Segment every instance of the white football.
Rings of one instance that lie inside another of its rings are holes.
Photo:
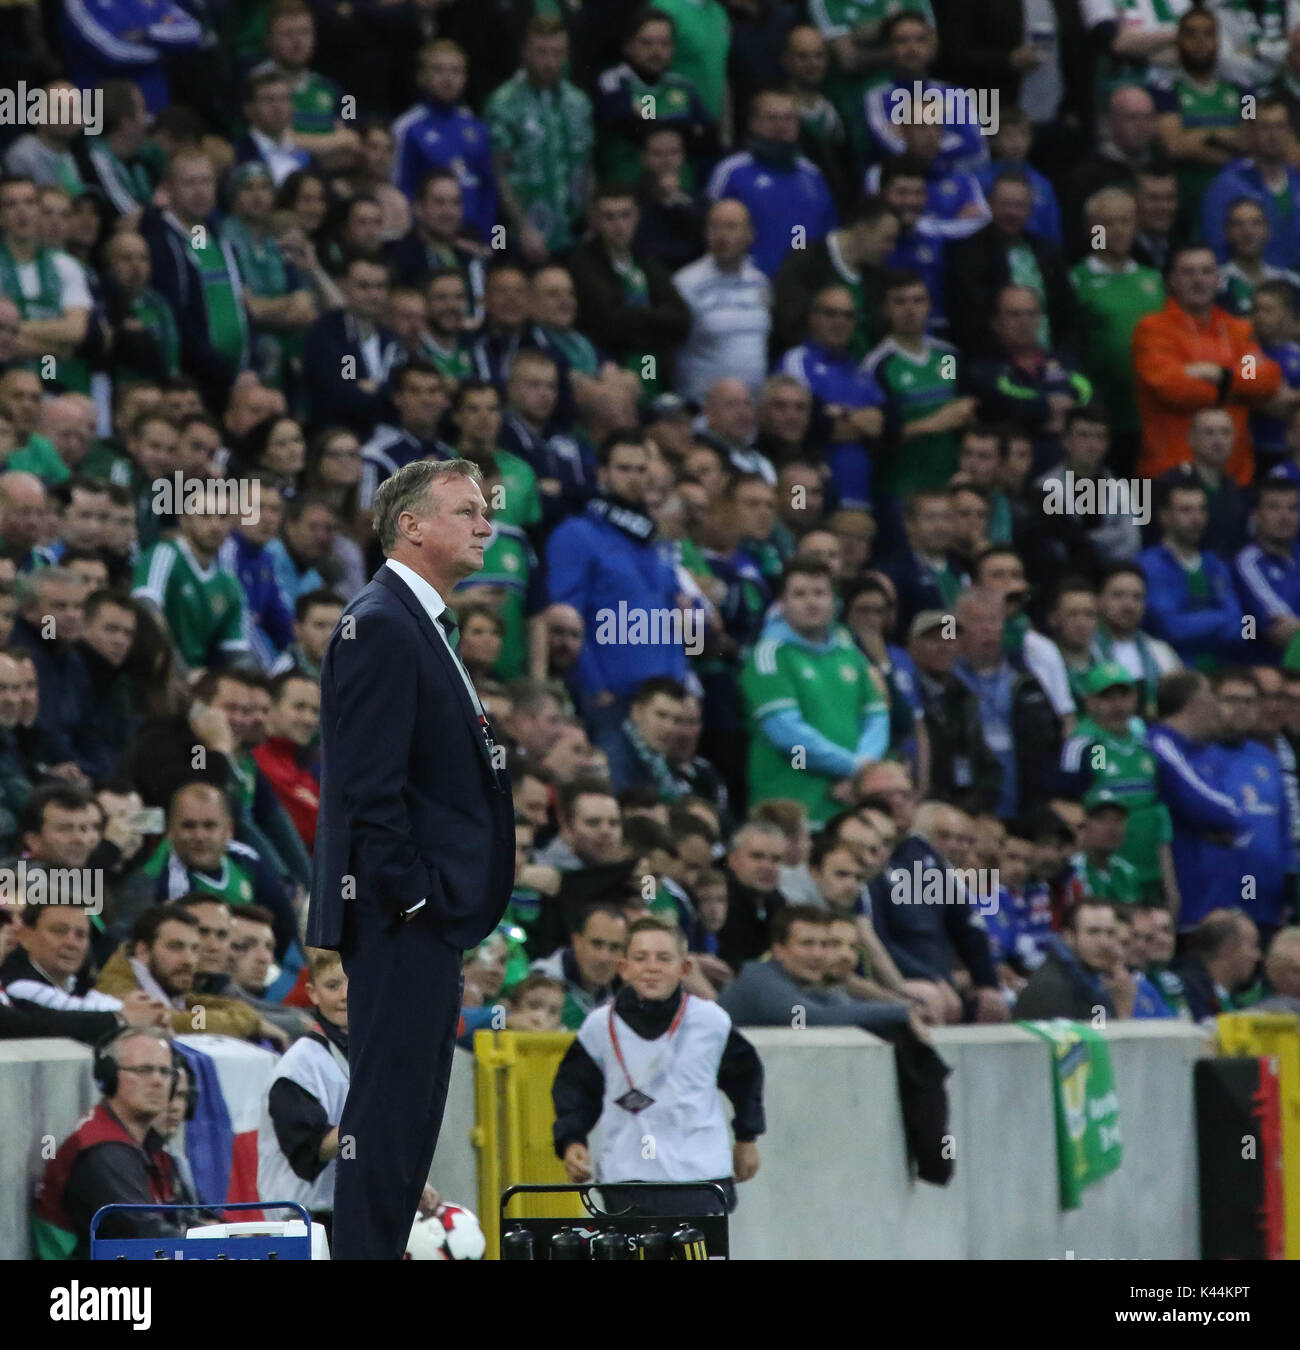
[[[476,1216],[471,1211],[453,1204],[441,1203],[431,1216],[417,1215],[413,1223],[403,1260],[482,1260],[486,1250],[486,1239]]]

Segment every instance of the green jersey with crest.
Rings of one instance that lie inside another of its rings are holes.
[[[527,674],[527,605],[530,579],[536,574],[538,560],[524,530],[494,519],[492,536],[485,550],[483,568],[459,584],[456,589],[456,595],[472,600],[475,587],[499,587],[504,596],[497,608],[505,627],[500,655],[492,673],[499,680],[510,680]]]
[[[1164,306],[1164,287],[1159,273],[1130,259],[1120,270],[1114,270],[1095,258],[1087,258],[1075,266],[1069,273],[1081,316],[1080,364],[1111,416],[1112,428],[1135,431],[1139,424],[1136,401],[1132,348],[1133,332],[1140,319]]]
[[[508,451],[496,449],[495,459],[500,476],[502,492],[499,501],[494,507],[493,518],[495,522],[525,530],[530,529],[541,522],[542,510],[535,471],[524,460]]]
[[[797,752],[778,749],[763,732],[760,725],[770,714],[794,710],[804,722],[834,744],[852,752],[858,745],[869,711],[886,706],[872,678],[867,660],[844,628],[835,627],[829,647],[818,648],[769,636],[758,641],[741,675],[741,686],[751,726],[749,777],[752,802],[775,798],[791,798],[804,804],[812,821],[821,823],[841,808],[831,795],[835,779],[794,762]]]
[[[522,70],[492,93],[484,110],[494,146],[508,161],[507,177],[527,220],[543,235],[550,250],[560,251],[574,244],[573,224],[582,214],[594,136],[592,106],[586,95],[565,79],[552,89],[536,89]]]
[[[920,354],[908,350],[892,338],[887,338],[869,353],[864,363],[885,395],[889,430],[896,438],[903,427],[932,415],[958,396],[958,355],[953,345],[925,335]],[[958,467],[958,435],[952,432],[932,432],[907,441],[897,440],[876,462],[876,488],[901,498],[915,491],[945,486]]]
[[[1084,789],[1103,788],[1113,792],[1130,809],[1124,840],[1117,854],[1132,866],[1143,890],[1161,884],[1159,849],[1173,839],[1170,813],[1157,794],[1155,761],[1145,742],[1145,726],[1140,718],[1132,718],[1127,736],[1118,737],[1102,729],[1092,718],[1083,717],[1063,751],[1062,766],[1065,772],[1083,775]]]
[[[1150,89],[1159,114],[1176,113],[1187,131],[1234,131],[1242,125],[1242,91],[1229,81],[1216,78],[1204,85],[1191,81],[1181,70],[1176,72],[1160,72],[1152,77]],[[1207,188],[1220,171],[1219,167],[1182,161],[1176,163],[1180,210],[1184,218],[1199,224],[1202,199]]]
[[[1136,904],[1139,898],[1139,886],[1135,869],[1117,853],[1110,858],[1108,867],[1102,868],[1094,863],[1081,851],[1070,858],[1071,877],[1082,897],[1124,904]]]
[[[169,874],[170,894],[182,894],[182,890],[210,895],[231,906],[252,905],[256,900],[250,861],[255,855],[243,845],[235,842],[229,846],[216,876],[186,867],[175,853],[170,840],[164,839],[141,870],[145,876],[158,877],[165,872]]]
[[[242,587],[233,575],[221,569],[215,560],[206,568],[199,563],[186,539],[180,538],[158,542],[137,560],[132,595],[153,603],[164,616],[181,657],[190,669],[224,662],[251,649]]]

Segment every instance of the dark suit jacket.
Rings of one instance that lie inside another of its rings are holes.
[[[1010,53],[1024,41],[1024,0],[936,0],[934,7],[941,55],[936,70],[937,76],[961,87],[993,88],[999,91],[1003,107],[1018,101],[1023,76],[1010,63]],[[1056,121],[1079,119],[1090,126],[1093,114],[1093,46],[1074,0],[1051,0],[1058,33],[1059,55],[1064,91]]]
[[[467,690],[448,648],[405,581],[384,565],[351,602],[326,651],[321,677],[323,772],[307,934],[307,943],[336,950],[348,942],[350,908],[368,904],[394,919],[424,898],[428,902],[410,922],[432,924],[451,945],[467,950],[482,941],[497,925],[511,895],[514,869],[514,811],[508,775],[492,768],[492,757]]]
[[[236,166],[248,163],[260,163],[270,172],[270,166],[250,134],[246,133],[234,141],[233,146]],[[309,155],[303,167],[306,171],[319,172],[319,167],[314,157]]]
[[[894,582],[898,600],[898,612],[896,634],[898,641],[906,641],[911,621],[920,612],[927,609],[947,610],[939,586],[929,568],[912,549],[905,545],[900,550],[885,557],[877,566]],[[948,556],[949,566],[959,575],[964,573],[964,569],[954,554]]]
[[[945,293],[952,341],[964,352],[975,353],[987,350],[993,343],[990,325],[999,291],[1011,282],[1005,239],[991,222],[967,239],[951,244],[947,251]],[[1075,349],[1075,308],[1072,290],[1061,254],[1047,241],[1026,233],[1024,240],[1035,256],[1045,288],[1052,349],[1069,353]]]
[[[171,306],[180,338],[182,369],[200,382],[209,406],[224,406],[237,371],[228,359],[212,345],[209,335],[207,313],[198,266],[188,240],[171,214],[150,206],[141,216],[139,231],[149,247],[152,286]],[[238,284],[238,270],[233,257],[215,222],[208,222],[209,237],[220,242],[238,302],[242,304],[242,292]]]
[[[369,377],[362,355],[362,340],[355,320],[346,309],[336,309],[327,312],[312,323],[305,335],[302,365],[308,400],[309,420],[314,429],[340,423],[364,438],[369,438],[378,422],[390,419],[391,406],[386,387],[388,376],[397,367],[400,348],[396,335],[381,325],[377,326],[383,370],[379,390],[372,393],[358,388],[359,383]],[[342,359],[351,356],[355,362],[355,379],[344,379],[342,372]]]
[[[579,245],[567,259],[578,303],[577,326],[605,356],[618,362],[631,355],[654,355],[661,364],[670,358],[676,346],[687,339],[691,324],[691,313],[672,283],[669,272],[654,259],[634,254],[634,260],[645,270],[649,303],[643,306],[628,303],[622,279],[615,270],[603,246],[595,239]]]

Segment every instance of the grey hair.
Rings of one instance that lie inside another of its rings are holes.
[[[780,840],[784,844],[788,844],[789,840],[784,830],[774,822],[761,819],[747,821],[738,827],[732,837],[730,847],[735,848],[743,836],[755,834]]]
[[[448,460],[418,460],[404,466],[385,480],[376,491],[373,501],[373,526],[384,552],[389,553],[396,545],[398,538],[398,519],[402,513],[416,509],[421,505],[430,486],[449,477],[462,477],[481,484],[483,475],[478,466],[464,457]]]
[[[54,566],[39,569],[35,572],[18,578],[14,585],[21,609],[38,601],[40,595],[47,586],[83,584],[80,576],[70,568],[59,566]]]

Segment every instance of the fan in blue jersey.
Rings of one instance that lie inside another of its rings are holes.
[[[1255,290],[1252,309],[1252,321],[1256,337],[1265,356],[1277,363],[1283,371],[1283,389],[1260,410],[1251,412],[1250,425],[1255,452],[1258,478],[1288,459],[1287,426],[1292,415],[1300,405],[1300,344],[1288,335],[1295,330],[1296,296],[1294,287],[1285,280],[1271,280],[1263,283]]]
[[[1222,730],[1220,711],[1207,678],[1195,670],[1181,670],[1165,676],[1160,682],[1157,709],[1159,721],[1148,730],[1147,744],[1155,761],[1157,792],[1169,810],[1172,826],[1172,853],[1179,897],[1178,924],[1180,931],[1192,929],[1205,914],[1224,902],[1208,888],[1208,854],[1215,850],[1234,847],[1249,828],[1234,795],[1223,790],[1215,773],[1220,766],[1212,763],[1210,740]]]
[[[164,63],[167,54],[201,47],[206,37],[199,22],[172,0],[64,0],[62,16],[63,53],[71,82],[81,88],[93,88],[118,77],[132,80],[139,88],[151,113],[167,107],[171,98]]]
[[[1291,131],[1286,103],[1277,98],[1263,98],[1256,106],[1253,119],[1242,120],[1242,133],[1249,141],[1249,157],[1231,161],[1211,182],[1201,202],[1201,230],[1204,241],[1214,249],[1221,263],[1228,258],[1227,223],[1235,204],[1243,199],[1255,202],[1265,214],[1270,232],[1263,254],[1264,260],[1277,268],[1300,269],[1300,232],[1297,228],[1297,204],[1300,200],[1300,170],[1288,162]]]
[[[1254,618],[1254,633],[1243,632],[1247,640],[1253,636],[1254,660],[1262,664],[1276,664],[1300,627],[1300,489],[1286,477],[1266,479],[1260,486],[1254,517],[1254,539],[1237,554],[1233,567],[1244,617]]]
[[[1200,891],[1194,898],[1184,894],[1179,927],[1195,925],[1212,909],[1224,904],[1239,905],[1258,927],[1265,946],[1294,908],[1297,865],[1295,847],[1291,834],[1290,808],[1280,764],[1273,751],[1257,740],[1261,702],[1259,683],[1252,671],[1224,671],[1214,682],[1221,729],[1218,741],[1206,748],[1203,762],[1204,776],[1238,806],[1242,828],[1230,842],[1215,839],[1203,843],[1199,860]]]
[[[792,94],[768,90],[755,97],[750,114],[748,150],[722,159],[708,182],[707,194],[711,202],[733,197],[745,203],[755,230],[752,258],[768,277],[774,277],[787,253],[793,247],[802,248],[821,239],[839,223],[830,192],[820,169],[798,153],[800,119]]]
[[[451,169],[461,186],[465,224],[473,227],[484,241],[489,241],[497,218],[497,192],[489,128],[460,103],[467,82],[467,62],[459,45],[441,38],[420,48],[417,83],[424,98],[392,124],[395,143],[393,181],[410,200],[423,175],[432,169]]]
[[[929,116],[929,99],[935,94],[945,96],[945,104],[954,112],[959,101],[965,113],[949,118],[942,128],[940,153],[945,168],[970,171],[988,160],[990,154],[980,124],[974,117],[975,97],[928,76],[937,51],[936,32],[920,15],[901,13],[883,27],[889,61],[884,80],[870,88],[864,97],[863,112],[868,143],[863,147],[871,159],[904,152],[904,125]],[[918,105],[915,96],[919,88],[924,101]]]
[[[1027,232],[1049,240],[1059,249],[1063,244],[1061,214],[1055,190],[1049,180],[1027,162],[1033,133],[1028,116],[1022,108],[1014,106],[1002,110],[997,134],[992,138],[993,160],[972,170],[987,199],[996,178],[1010,168],[1028,179],[1032,189],[1033,208],[1025,228]]]
[[[998,856],[998,902],[996,910],[983,915],[992,955],[998,966],[1006,966],[1021,979],[1042,964],[1045,958],[1044,940],[1052,933],[1050,893],[1045,883],[1032,879],[1035,846],[1027,832],[1013,822],[1009,827]]]
[[[924,167],[926,189],[924,213],[931,231],[945,238],[962,239],[976,232],[991,220],[991,211],[979,182],[973,173],[954,167],[944,161],[939,153],[943,132],[940,126],[923,123],[901,126],[903,153]],[[872,165],[864,176],[864,191],[872,195],[879,190],[882,178],[882,165]],[[1000,166],[1000,172],[1008,171],[1006,166]]]
[[[779,369],[810,389],[830,424],[826,457],[844,507],[863,507],[871,502],[872,464],[867,444],[879,438],[884,426],[884,396],[874,378],[849,351],[855,328],[856,311],[850,291],[844,286],[829,286],[815,294],[809,316],[809,341],[786,352]]]
[[[913,155],[892,156],[881,167],[878,185],[879,195],[900,219],[900,232],[893,251],[885,261],[890,269],[918,274],[925,282],[932,303],[926,331],[938,334],[946,331],[948,326],[944,298],[947,240],[940,223],[927,214],[928,183],[926,162]]]
[[[362,449],[363,469],[359,501],[361,508],[369,509],[379,486],[390,476],[409,463],[426,458],[454,458],[455,451],[437,437],[437,428],[450,403],[446,385],[438,371],[428,364],[417,360],[401,367],[394,377],[391,401],[398,415],[395,423],[380,422]]]

